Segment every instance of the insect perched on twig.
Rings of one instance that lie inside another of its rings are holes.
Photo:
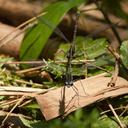
[[[64,82],[67,87],[69,87],[73,85],[73,79],[72,70],[72,66],[71,62],[72,64],[72,59],[75,53],[75,43],[77,31],[78,26],[78,22],[80,14],[80,12],[77,12],[76,15],[76,17],[74,29],[73,39],[70,44],[70,47],[67,53],[67,63],[65,75],[64,81],[65,80]],[[43,18],[40,18],[36,17],[49,27],[55,30],[54,31],[54,32],[67,42],[69,42],[69,41],[58,27],[56,27],[49,21]]]
[[[76,15],[76,19],[75,22],[76,20],[74,31],[73,39],[71,43],[70,48],[67,54],[67,59],[68,59],[66,71],[65,78],[65,85],[67,85],[69,87],[73,85],[73,77],[71,71],[72,65],[71,67],[71,62],[75,52],[75,42],[77,31],[78,26],[78,22],[80,14],[78,11]]]

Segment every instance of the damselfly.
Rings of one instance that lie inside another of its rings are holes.
[[[67,53],[67,63],[65,75],[65,82],[64,82],[67,87],[69,87],[73,85],[73,81],[72,70],[72,66],[71,62],[72,64],[72,59],[74,55],[75,51],[75,42],[77,31],[78,26],[78,22],[80,14],[78,11],[76,14],[76,17],[74,29],[73,39],[70,44],[70,47]],[[69,41],[65,36],[60,29],[54,26],[51,22],[47,20],[42,17],[43,18],[37,18],[40,20],[49,27],[55,30],[54,31],[54,32],[67,42],[69,42]]]

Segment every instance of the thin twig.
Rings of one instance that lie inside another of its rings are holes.
[[[124,125],[119,118],[113,107],[111,103],[107,100],[108,105],[113,114],[117,120],[121,128],[124,128]]]
[[[41,92],[39,93],[46,91],[47,89],[31,88],[29,87],[18,87],[10,86],[12,87],[8,86],[10,87],[2,86],[0,86],[0,92],[3,91],[9,91],[22,92],[32,93]]]
[[[18,106],[21,107],[22,107],[32,102],[33,100],[34,99],[30,99],[26,101],[22,104],[20,105]]]
[[[22,61],[24,62],[20,61],[22,62],[2,62],[5,64],[30,64],[34,63],[39,64],[37,63],[41,64],[42,62],[43,65],[36,67],[22,70],[18,71],[15,72],[18,74],[23,74],[29,72],[35,71],[36,70],[41,69],[46,65],[45,62],[41,61],[36,61],[38,62],[34,61]],[[94,62],[94,60],[79,60],[77,61],[73,60],[72,64],[86,63],[90,62]],[[55,61],[55,63],[62,63],[66,64],[68,62],[66,61]],[[2,63],[1,61],[0,63]]]
[[[40,66],[32,68],[22,70],[18,71],[16,71],[16,74],[24,74],[22,73],[30,72],[41,69],[45,66],[43,65],[41,66]]]
[[[96,5],[102,13],[107,23],[111,25],[111,28],[120,46],[122,42],[122,41],[117,31],[113,25],[113,24],[109,18],[107,14],[102,8],[102,6],[101,8],[99,4],[96,0],[95,3]],[[119,59],[116,59],[115,68],[115,70],[110,82],[109,81],[108,86],[115,86],[115,82],[116,82],[119,71]]]
[[[20,61],[6,62],[0,62],[0,64],[40,64],[45,65],[45,62],[43,60],[41,61],[34,60],[36,61],[31,60],[33,61]],[[72,64],[76,64],[90,62],[94,62],[95,60],[94,59],[90,60],[84,59],[86,60],[74,60],[73,59]],[[61,61],[63,60],[60,61],[58,60],[53,62],[58,63],[62,63],[66,64],[68,62],[65,60]]]
[[[114,108],[115,112],[117,110],[124,109],[128,109],[128,105],[126,106],[122,106],[118,108]],[[107,113],[111,111],[112,110],[107,110],[100,113],[102,115]],[[122,114],[119,115],[122,116]]]
[[[107,48],[115,58],[116,59],[115,66],[115,70],[110,82],[109,81],[108,86],[114,86],[118,75],[119,73],[119,68],[120,64],[121,64],[123,68],[127,71],[128,71],[125,67],[121,59],[119,54],[117,53],[115,49],[114,49],[110,46],[107,47]]]
[[[31,60],[33,61],[18,61],[6,62],[0,62],[0,64],[42,64],[43,66],[44,62],[43,61],[39,61],[35,60],[36,61]]]
[[[44,88],[45,86],[45,85],[37,83],[35,83],[23,80],[15,80],[15,82],[23,84],[32,85],[34,85],[35,88],[35,86],[38,87]]]
[[[1,127],[4,126],[5,121],[6,121],[9,116],[18,105],[27,97],[23,96],[22,96],[14,106],[6,116],[2,122]]]
[[[26,116],[22,114],[17,113],[19,114],[13,113],[11,113],[10,116],[13,116],[14,118],[14,116],[19,118],[20,117],[18,116],[23,117],[27,119],[32,119],[32,117]],[[8,112],[6,112],[2,110],[2,112],[0,109],[0,116],[4,116],[8,114]]]
[[[0,39],[0,42],[2,42],[0,45],[1,48],[4,45],[7,43],[11,40],[5,41],[4,40],[6,40],[6,38],[8,38],[9,36],[19,29],[26,26],[27,25],[32,22],[34,21],[37,20],[37,17],[40,17],[46,14],[46,12],[44,12],[38,15],[38,16],[32,18],[24,22],[15,28],[14,30],[9,33],[5,36]],[[19,34],[18,34],[13,39],[16,38]],[[3,41],[3,42],[2,41]]]
[[[116,51],[115,49],[110,46],[107,47],[107,48],[110,52],[116,59],[117,60],[120,62],[121,62],[120,56]]]
[[[128,106],[127,104],[124,108],[126,109],[120,114],[120,116],[124,116],[123,115],[127,110],[128,112]]]
[[[99,66],[97,66],[93,64],[86,62],[87,65],[92,66],[103,71],[107,73],[112,74],[111,72],[106,69]]]
[[[19,99],[13,99],[15,100],[7,101],[4,103],[0,103],[0,107],[6,106],[9,105],[9,106],[16,103],[18,100]]]
[[[22,95],[21,96],[23,95],[31,97],[34,97],[39,94],[43,94],[51,90],[55,89],[55,87],[48,89],[41,89],[35,88],[21,87],[9,87],[4,86],[0,87],[0,95],[3,96],[13,96],[11,95],[16,96],[14,95],[18,96]]]
[[[111,87],[115,86],[119,72],[119,64],[118,60],[116,60],[115,64],[115,68],[112,78],[111,76],[111,80],[108,84],[108,86],[112,86]]]
[[[107,48],[115,58],[118,62],[118,63],[122,65],[123,68],[127,71],[128,71],[127,67],[126,69],[120,57],[119,53],[117,53],[115,49],[110,46],[107,47]]]
[[[3,96],[23,96],[24,95],[30,97],[34,97],[39,94],[37,93],[32,93],[22,92],[8,91],[0,91],[0,95]],[[42,94],[48,92],[46,91],[44,92],[40,93]]]

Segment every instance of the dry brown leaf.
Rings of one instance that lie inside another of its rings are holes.
[[[76,82],[74,82],[74,86],[70,87],[71,88],[65,87],[61,87],[57,89],[49,91],[50,92],[40,95],[36,96],[37,101],[46,120],[49,120],[55,118],[59,116],[64,116],[79,108],[84,107],[91,104],[97,102],[95,101],[103,100],[109,97],[115,97],[124,94],[128,93],[128,81],[120,77],[117,78],[116,85],[115,87],[109,87],[107,86],[111,79],[110,77],[99,76],[97,77],[92,77],[82,80],[80,80]]]

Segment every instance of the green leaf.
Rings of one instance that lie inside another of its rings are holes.
[[[34,109],[39,109],[40,108],[38,104],[36,103],[32,103],[30,104],[25,106],[25,108]]]
[[[53,61],[49,60],[48,62],[47,60],[47,65],[41,70],[44,70],[56,76],[54,77],[56,78],[63,78],[61,77],[65,74],[66,70],[65,65],[63,64],[58,64]]]
[[[75,113],[75,116],[76,120],[80,120],[82,117],[83,113],[82,109],[78,109]]]
[[[91,108],[87,109],[82,109],[78,110],[75,112],[75,116],[69,115],[69,119],[67,119],[67,124],[66,122],[67,127],[80,128],[99,128],[98,125],[99,127],[98,121],[99,115],[100,117],[99,111],[95,108]],[[75,123],[75,124],[73,123],[74,121]]]
[[[32,128],[47,128],[47,122],[45,121],[38,121],[36,122],[31,124]]]
[[[76,49],[74,57],[77,59],[94,59],[106,53],[106,47],[108,43],[106,39],[105,38],[101,38],[94,40],[91,38],[86,38],[81,36],[77,36],[76,41]],[[67,49],[69,49],[70,45],[68,44],[61,44],[59,49],[60,51],[64,51],[64,53],[61,53],[57,54],[56,59],[63,60],[61,59],[65,59],[65,53],[67,53]]]
[[[19,116],[20,119],[25,126],[29,128],[32,128],[31,123],[35,122],[33,121],[31,121],[26,119],[21,116]]]
[[[125,67],[128,69],[128,40],[126,41],[124,41],[121,46],[120,49],[120,53],[121,59]]]
[[[97,66],[105,66],[106,65],[107,66],[114,65],[115,61],[114,57],[110,54],[107,53],[103,55],[98,57],[94,63],[93,64]]]
[[[5,62],[9,62],[10,60],[10,62],[14,60],[14,58],[10,57],[4,57],[0,56],[0,63],[1,61],[0,65],[0,69],[4,64]]]
[[[90,59],[92,59],[104,54],[106,52],[106,48],[107,42],[105,38],[99,38],[101,39],[97,39],[91,42],[91,44],[89,45],[92,45],[86,48],[87,54]]]
[[[0,101],[4,99],[6,97],[4,96],[0,96]]]
[[[49,72],[49,73],[54,75],[56,80],[58,78],[61,79],[59,78],[63,79],[61,78],[65,75],[66,69],[66,64],[60,64],[56,63],[53,61],[49,60],[49,62],[48,60],[46,66],[41,69],[48,72]],[[86,73],[85,65],[81,64],[72,64],[72,71],[71,71],[73,76],[78,76],[76,77],[84,76]]]
[[[95,73],[99,70],[93,70],[97,68],[95,66],[108,66],[108,65],[110,66],[114,64],[114,61],[113,56],[110,55],[106,49],[106,47],[108,43],[106,39],[105,38],[101,38],[93,40],[92,38],[87,38],[79,36],[76,39],[76,45],[75,50],[76,50],[74,55],[73,57],[72,64],[74,60],[78,62],[79,62],[79,60],[92,59],[96,60],[93,63],[92,61],[89,67],[88,65],[88,69],[91,69],[91,73],[92,73],[92,69]],[[72,65],[72,72],[73,76],[82,76],[86,75],[87,71],[87,67],[83,64],[79,65],[81,64],[77,63],[76,65]],[[70,47],[70,45],[65,43],[61,43],[61,44],[58,51],[64,51],[56,55],[55,59],[58,60],[62,61],[66,59],[67,48],[68,50]],[[55,65],[54,69],[58,71],[62,72],[62,68],[60,68],[61,70],[58,69],[56,65]],[[51,66],[51,69],[53,69],[53,66]],[[91,64],[94,65],[96,65],[94,66],[91,66]],[[65,73],[65,70],[64,71]]]
[[[128,127],[128,116],[126,116],[127,117],[124,117],[123,121]]]
[[[94,40],[90,38],[78,37],[77,36],[76,43],[76,54],[81,53],[81,54],[84,58],[93,59],[104,54],[105,52],[106,54],[106,45],[108,44],[106,39],[105,38],[101,38]]]
[[[105,117],[99,120],[100,124],[99,122],[100,128],[117,128],[118,126],[118,124],[113,120],[107,117]]]
[[[58,2],[49,6],[44,10],[43,11],[47,13],[45,15],[41,17],[41,19],[37,25],[28,30],[25,36],[21,45],[20,52],[20,59],[23,60],[37,59],[41,53],[48,39],[56,27],[60,22],[65,14],[72,8],[84,2],[86,0],[74,0],[74,2],[71,1],[67,2]],[[42,21],[43,19],[43,23]],[[49,23],[49,27],[48,25]],[[50,27],[51,26],[53,27]]]
[[[20,119],[25,126],[29,128],[40,128],[47,127],[45,125],[47,124],[43,121],[33,120],[29,120],[24,118],[20,116]]]

